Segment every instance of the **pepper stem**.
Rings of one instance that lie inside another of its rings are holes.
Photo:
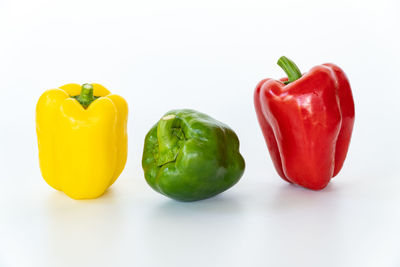
[[[159,147],[158,148],[158,154],[157,165],[161,166],[169,162],[175,161],[179,151],[180,136],[179,132],[179,128],[180,120],[173,114],[164,116],[158,123],[157,128],[157,135]]]
[[[95,97],[93,95],[93,85],[87,83],[82,85],[81,93],[80,94],[77,98],[78,102],[85,108],[87,108],[95,99]]]
[[[281,57],[280,57],[277,63],[280,67],[284,70],[288,77],[288,81],[284,83],[287,84],[288,84],[302,77],[302,75],[299,69],[295,63],[291,60],[284,56],[283,56]]]

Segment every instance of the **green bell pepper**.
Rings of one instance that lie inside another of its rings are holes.
[[[208,198],[218,194],[228,189],[238,182],[244,172],[245,162],[239,151],[239,141],[235,132],[226,125],[202,113],[192,110],[185,109],[170,111],[153,126],[146,136],[145,140],[142,163],[147,183],[156,191],[169,197],[181,201],[194,201]]]

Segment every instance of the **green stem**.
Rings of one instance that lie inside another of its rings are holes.
[[[85,108],[86,108],[96,99],[93,95],[93,85],[86,83],[87,84],[83,84],[82,87],[80,95],[76,98],[81,105]]]
[[[158,123],[157,128],[157,135],[159,147],[158,148],[158,154],[157,165],[160,166],[166,164],[166,163],[175,161],[178,154],[180,145],[180,141],[179,134],[176,133],[176,131],[179,127],[180,121],[174,114],[164,116]]]
[[[284,56],[283,56],[281,57],[280,57],[277,63],[280,67],[284,70],[288,77],[288,81],[284,83],[287,84],[288,84],[302,77],[302,75],[299,69],[295,63],[291,60]]]

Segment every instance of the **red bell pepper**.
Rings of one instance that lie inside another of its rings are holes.
[[[292,61],[285,57],[281,57],[278,62],[289,77],[280,80],[266,79],[261,81],[255,89],[254,98],[256,113],[270,153],[271,158],[278,173],[284,180],[310,189],[317,190],[325,188],[332,177],[336,176],[342,167],[347,153],[351,137],[355,116],[353,97],[348,79],[343,71],[337,66],[333,64],[325,64],[313,67],[309,72],[303,75]]]

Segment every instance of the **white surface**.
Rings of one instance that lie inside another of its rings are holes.
[[[212,1],[155,0],[145,1],[53,1],[49,0],[25,1],[1,0],[0,5],[0,171],[0,266],[164,266],[364,266],[400,266],[400,161],[398,152],[400,148],[399,27],[400,1],[339,1]],[[275,63],[282,54],[296,61],[303,72],[323,62],[334,62],[344,69],[350,78],[356,103],[356,124],[348,158],[340,175],[323,191],[315,192],[288,185],[280,179],[273,168],[255,116],[252,100],[253,88],[264,77],[283,77],[283,72]],[[38,164],[34,116],[36,102],[43,90],[69,83],[99,82],[129,101],[129,156],[125,170],[113,187],[100,199],[89,201],[74,201],[49,187],[41,177]],[[230,125],[237,133],[241,141],[241,150],[247,164],[245,175],[235,187],[215,198],[195,203],[174,202],[152,191],[145,182],[140,165],[144,136],[150,127],[169,109],[186,107],[202,111]]]

